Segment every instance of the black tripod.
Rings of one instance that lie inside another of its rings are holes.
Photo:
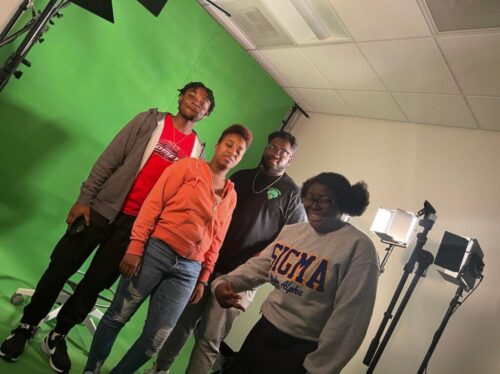
[[[31,24],[28,33],[14,53],[8,58],[4,65],[0,69],[0,92],[5,87],[12,75],[19,79],[23,72],[16,70],[21,63],[30,68],[31,64],[25,57],[35,44],[42,41],[41,37],[48,29],[47,24],[53,22],[50,20],[54,17],[59,17],[63,16],[58,12],[70,3],[64,0],[49,0],[44,9]],[[13,23],[8,26],[8,32],[13,25]],[[19,17],[20,13],[16,13],[15,17]]]
[[[436,218],[436,211],[428,201],[424,201],[424,208],[417,214],[423,218],[419,223],[423,228],[423,231],[417,235],[417,241],[413,252],[404,268],[404,272],[389,305],[387,310],[374,338],[373,339],[364,358],[363,363],[368,366],[367,374],[372,373],[376,366],[403,312],[405,307],[411,296],[413,291],[421,277],[426,275],[427,268],[434,262],[434,256],[429,252],[423,249],[427,239],[427,233],[431,230]],[[416,263],[418,263],[417,269],[411,283],[406,292],[381,343],[380,340],[389,321],[393,316],[392,313],[407,280],[409,276],[413,271]]]
[[[429,361],[434,351],[445,328],[449,320],[458,307],[462,303],[458,300],[462,297],[462,295],[464,288],[461,284],[456,292],[455,296],[451,301],[448,309],[439,327],[434,334],[433,339],[423,361],[422,362],[417,374],[423,374],[427,367]]]

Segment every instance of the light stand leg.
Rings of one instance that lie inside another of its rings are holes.
[[[374,355],[380,343],[380,339],[383,334],[387,324],[392,317],[392,313],[395,307],[404,286],[411,272],[406,271],[406,266],[405,270],[401,278],[397,288],[384,315],[383,319],[378,329],[376,334],[373,339],[363,360],[363,363],[368,366],[371,362]]]
[[[15,73],[17,68],[21,63],[29,51],[39,39],[43,33],[46,25],[63,3],[57,4],[59,0],[49,0],[46,6],[35,22],[25,38],[23,40],[20,45],[12,55],[8,59],[2,68],[0,68],[0,92],[5,87],[11,76]]]
[[[455,297],[451,301],[448,309],[439,327],[434,334],[433,339],[423,360],[417,374],[423,374],[427,367],[429,361],[434,351],[445,328],[449,320],[459,304],[459,300],[461,297],[463,292],[463,288],[461,285],[457,290]]]
[[[410,285],[407,290],[386,333],[375,354],[366,373],[371,374],[374,370],[395,328],[411,296],[420,278],[425,275],[427,268],[434,262],[434,256],[429,252],[424,250],[420,250],[417,260],[418,262],[418,267]]]

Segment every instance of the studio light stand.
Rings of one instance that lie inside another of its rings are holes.
[[[446,268],[445,272],[439,271],[442,276],[446,280],[459,285],[454,297],[452,299],[441,323],[434,335],[432,341],[418,370],[417,374],[424,374],[426,370],[431,357],[446,327],[449,320],[458,308],[477,287],[483,278],[483,268],[484,270],[483,253],[476,239],[466,239],[457,235],[445,232],[444,236],[437,254],[435,264]],[[461,300],[464,289],[468,294],[465,299]],[[480,281],[476,287],[473,286],[478,278]],[[458,271],[454,275],[452,270],[457,270],[458,263]]]
[[[27,8],[32,6],[32,0],[25,0],[21,4],[3,30],[0,30],[0,48],[13,41],[26,31],[27,35],[22,41],[17,49],[8,58],[2,67],[0,67],[0,92],[5,87],[12,76],[18,79],[22,76],[23,72],[17,69],[22,64],[29,68],[31,64],[26,58],[29,51],[37,42],[43,42],[42,36],[53,23],[53,19],[63,17],[59,10],[73,3],[86,10],[112,23],[114,22],[114,17],[112,4],[112,0],[49,0],[42,12],[34,13],[32,19],[24,25],[21,29],[10,35],[8,35],[16,22]],[[160,14],[168,0],[137,0],[150,12],[157,17]],[[207,2],[225,13],[225,11],[217,5],[207,0]]]
[[[27,35],[13,54],[9,57],[4,65],[0,70],[0,92],[5,86],[13,74],[18,79],[22,76],[22,72],[17,70],[21,63],[30,68],[31,64],[26,58],[26,56],[35,43],[43,41],[41,38],[42,34],[47,31],[48,27],[47,24],[53,22],[50,20],[54,17],[58,18],[62,16],[59,12],[62,8],[68,5],[68,1],[60,0],[49,0],[49,1],[43,10],[35,19],[29,30]],[[9,31],[12,26],[13,25],[9,25]]]
[[[455,296],[451,301],[448,309],[439,327],[436,331],[433,338],[432,342],[418,371],[417,374],[421,374],[425,373],[429,361],[449,320],[452,315],[456,310],[461,303],[459,300],[462,296],[464,288],[463,286],[459,286],[456,292]]]
[[[419,225],[423,227],[423,231],[417,234],[417,240],[413,251],[408,262],[404,267],[404,272],[381,323],[375,335],[364,358],[363,363],[368,366],[367,374],[373,373],[376,366],[408,302],[417,284],[421,277],[425,276],[427,270],[434,260],[434,256],[423,248],[427,240],[427,235],[431,229],[437,218],[436,211],[426,199],[423,209],[419,211],[417,215],[421,217]],[[409,276],[414,270],[415,264],[418,264],[417,269],[411,283],[406,292],[393,318],[392,314],[400,295]],[[381,342],[379,342],[390,319],[392,319],[391,323]]]

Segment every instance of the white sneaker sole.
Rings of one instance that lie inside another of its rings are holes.
[[[44,338],[41,344],[41,348],[43,352],[49,356],[49,362],[50,366],[55,372],[60,373],[64,373],[64,371],[56,367],[53,363],[51,355],[51,351],[49,347],[47,342],[48,336]]]

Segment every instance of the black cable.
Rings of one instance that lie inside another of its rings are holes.
[[[454,314],[463,303],[469,298],[472,293],[476,291],[476,290],[479,286],[483,280],[484,278],[483,274],[482,276],[481,274],[479,282],[477,284],[467,295],[461,302],[459,302],[453,311],[452,315],[453,314]]]

